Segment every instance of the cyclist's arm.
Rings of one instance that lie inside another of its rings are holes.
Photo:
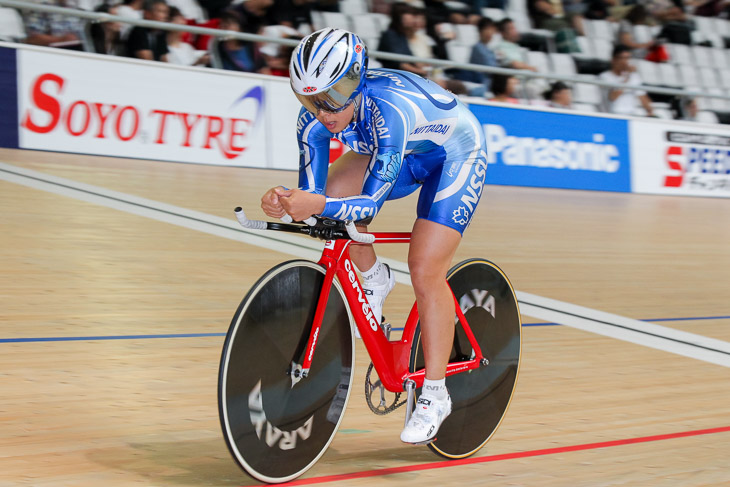
[[[335,198],[327,197],[324,211],[321,216],[342,220],[364,220],[368,221],[375,217],[393,189],[396,180],[402,169],[408,135],[412,129],[411,124],[412,116],[409,111],[395,106],[390,102],[371,97],[370,101],[374,104],[372,116],[373,124],[374,149],[366,174],[361,195],[342,198]],[[385,119],[385,123],[378,123],[379,116]]]
[[[329,147],[332,134],[310,113],[302,108],[297,123],[297,137],[300,155],[299,168],[299,189],[316,194],[324,194],[329,164]]]

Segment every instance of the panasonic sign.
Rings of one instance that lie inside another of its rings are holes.
[[[591,142],[582,142],[566,138],[558,139],[542,137],[521,137],[509,134],[503,126],[495,124],[483,124],[487,142],[489,163],[496,163],[500,157],[502,163],[512,166],[528,166],[559,169],[595,171],[609,173],[614,173],[620,169],[619,150],[616,145],[605,143],[605,136],[601,133],[593,133]]]

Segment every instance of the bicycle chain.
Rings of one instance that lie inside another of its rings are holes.
[[[373,363],[371,362],[368,368],[365,379],[365,396],[367,404],[372,412],[377,415],[386,415],[394,411],[407,403],[407,399],[399,403],[398,404],[401,394],[400,392],[396,393],[391,405],[386,407],[383,403],[385,390],[383,385],[378,379],[377,384],[373,384],[371,380],[371,374],[374,369]],[[377,406],[373,405],[371,397],[372,393],[376,388],[379,388],[381,392],[381,404]]]

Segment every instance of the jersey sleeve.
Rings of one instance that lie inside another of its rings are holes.
[[[412,129],[414,116],[405,108],[384,97],[367,97],[367,109],[370,114],[370,129],[373,135],[374,149],[366,172],[361,195],[344,198],[335,198],[327,197],[325,208],[321,216],[340,220],[369,221],[376,216],[392,190],[403,166],[407,139]]]
[[[297,123],[297,138],[300,156],[299,163],[299,189],[318,194],[324,194],[329,164],[329,147],[332,134],[306,109],[302,108]]]

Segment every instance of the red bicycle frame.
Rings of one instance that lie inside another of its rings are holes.
[[[416,328],[419,318],[415,302],[409,314],[401,339],[397,341],[389,340],[379,325],[371,310],[349,254],[349,245],[358,243],[348,239],[326,240],[323,253],[318,263],[326,268],[326,272],[302,366],[304,378],[310,369],[316,349],[316,344],[333,281],[336,275],[341,284],[354,320],[380,379],[385,388],[392,392],[400,392],[406,389],[405,384],[412,380],[416,387],[421,387],[425,376],[424,368],[414,372],[409,372],[409,360]],[[447,364],[446,376],[481,367],[484,358],[480,348],[457,300],[454,295],[455,313],[474,351],[474,357],[469,360]],[[377,233],[371,233],[375,238],[374,243],[409,243],[411,234],[407,232]]]

